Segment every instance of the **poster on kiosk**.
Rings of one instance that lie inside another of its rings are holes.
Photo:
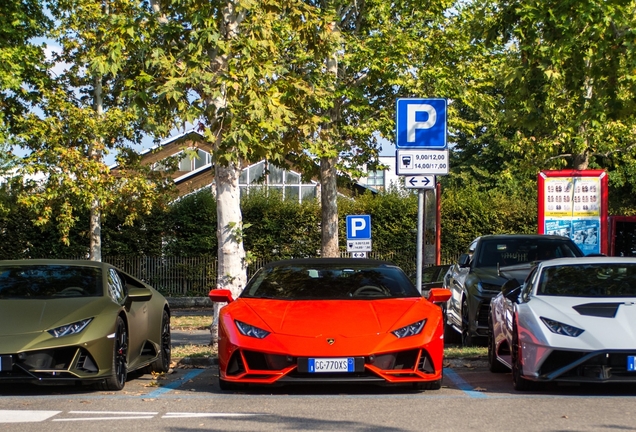
[[[579,247],[585,255],[594,254],[608,254],[608,221],[607,217],[608,197],[608,182],[607,173],[603,170],[560,170],[556,171],[541,171],[538,176],[538,233],[543,234],[549,234],[565,236],[571,238]]]

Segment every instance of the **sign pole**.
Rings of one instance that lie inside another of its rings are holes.
[[[424,211],[425,189],[418,189],[418,217],[417,238],[416,279],[416,286],[419,292],[422,293],[422,277],[423,257],[423,253],[424,221]]]

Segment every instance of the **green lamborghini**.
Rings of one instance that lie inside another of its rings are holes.
[[[121,390],[124,386],[129,372],[144,368],[149,371],[164,372],[168,370],[171,356],[170,311],[167,301],[159,292],[141,281],[106,263],[74,260],[15,260],[0,262],[0,384],[20,382],[39,384],[63,384],[92,383],[104,390]]]

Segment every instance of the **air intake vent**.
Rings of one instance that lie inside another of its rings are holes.
[[[618,308],[622,303],[590,303],[572,307],[580,314],[587,316],[614,318],[617,312]]]

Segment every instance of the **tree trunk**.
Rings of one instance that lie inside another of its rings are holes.
[[[585,170],[588,168],[589,162],[589,158],[587,153],[582,153],[578,154],[575,154],[573,158],[573,169],[576,170]]]
[[[217,269],[217,287],[228,289],[232,292],[232,296],[236,298],[241,292],[247,281],[245,255],[242,237],[242,215],[240,207],[240,191],[238,181],[241,169],[237,164],[231,163],[227,166],[215,165],[215,176],[217,211],[218,264]],[[215,346],[218,340],[218,313],[221,305],[215,303],[213,320],[211,328],[211,345]]]
[[[322,234],[321,257],[339,257],[338,220],[337,193],[337,167],[338,156],[332,157],[321,157],[320,165],[321,177],[321,202]],[[339,116],[339,103],[336,101],[330,111],[330,124],[324,128],[332,132],[338,128],[337,123]],[[333,53],[331,57],[327,59],[327,72],[338,79],[338,53]],[[337,134],[333,133],[326,133],[331,141],[331,146],[336,146],[335,139]],[[331,27],[331,31],[337,32],[339,31],[336,23],[332,23]]]
[[[96,198],[92,200],[90,208],[89,233],[90,240],[89,259],[93,261],[102,261],[101,247],[102,245],[101,238],[101,216],[100,201]],[[97,117],[101,119],[103,112],[102,77],[98,75],[94,79],[94,107]],[[100,159],[102,155],[101,150],[102,147],[98,141],[101,138],[96,138],[96,140],[89,149],[89,158],[94,161]]]
[[[337,191],[337,172],[335,168],[337,161],[337,157],[331,158],[326,157],[321,159],[320,167],[321,171],[321,206],[322,228],[322,244],[321,257],[339,257],[338,224]]]

